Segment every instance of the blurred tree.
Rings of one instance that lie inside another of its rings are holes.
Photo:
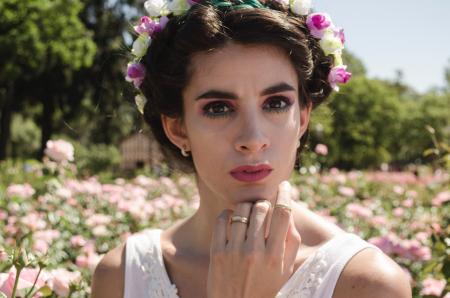
[[[91,66],[96,48],[92,41],[89,33],[78,17],[83,5],[77,0],[31,0],[27,1],[15,0],[2,0],[0,4],[0,56],[8,58],[0,61],[1,130],[0,143],[0,159],[4,159],[6,155],[6,149],[10,134],[12,112],[25,109],[27,105],[41,103],[43,108],[40,120],[42,133],[41,142],[41,152],[53,131],[53,116],[55,112],[57,103],[73,107],[80,97],[68,92],[67,88],[72,85],[74,71]]]
[[[362,60],[357,57],[350,51],[346,49],[346,50],[343,51],[343,58],[344,64],[348,65],[348,69],[346,69],[352,73],[352,77],[361,76],[366,76],[367,72]]]
[[[357,168],[367,168],[379,166],[382,162],[389,162],[391,158],[389,150],[398,135],[399,126],[398,117],[400,102],[396,93],[390,86],[379,80],[368,79],[364,77],[356,77],[347,85],[342,87],[340,92],[334,94],[330,106],[333,112],[333,131],[328,143],[331,148],[329,158],[332,164],[344,169]]]

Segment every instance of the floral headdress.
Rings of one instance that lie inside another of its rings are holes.
[[[146,53],[154,35],[163,30],[171,15],[180,16],[199,0],[149,0],[143,3],[148,15],[141,17],[139,23],[133,27],[138,36],[134,42],[132,48],[133,60],[128,63],[126,80],[133,83],[138,90],[145,77],[146,70],[144,66],[140,61]],[[276,0],[282,4],[288,6],[291,12],[296,15],[303,16],[307,16],[306,23],[309,30],[313,37],[317,38],[321,47],[326,55],[334,55],[334,64],[328,76],[328,80],[331,86],[335,91],[339,91],[339,84],[346,84],[351,77],[351,73],[346,71],[347,66],[343,64],[342,57],[342,51],[344,48],[345,38],[343,29],[335,26],[327,13],[319,13],[321,12],[310,13],[311,7],[311,0]],[[257,0],[238,0],[233,3],[221,0],[210,0],[214,6],[221,8],[239,9],[246,8],[268,8]],[[142,113],[146,102],[145,97],[141,92],[134,98],[139,111]]]

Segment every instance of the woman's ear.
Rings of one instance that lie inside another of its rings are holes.
[[[166,135],[171,142],[176,146],[181,149],[182,148],[186,150],[190,150],[188,138],[185,125],[184,126],[184,121],[180,118],[172,118],[165,115],[161,115],[161,119],[162,125]]]
[[[301,138],[307,129],[309,124],[310,116],[312,109],[312,102],[309,102],[307,105],[301,106],[300,113],[300,136]]]

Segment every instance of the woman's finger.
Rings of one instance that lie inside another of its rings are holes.
[[[227,231],[229,220],[230,217],[233,211],[228,209],[224,209],[216,219],[216,223],[214,228],[213,231],[211,245],[210,250],[211,248],[211,253],[219,251],[223,251],[226,245],[227,241]]]
[[[270,209],[271,205],[270,201],[266,200],[261,200],[253,204],[251,211],[249,226],[247,232],[247,239],[246,241],[249,247],[252,248],[259,247],[264,248],[265,244],[265,221],[267,221],[267,216]]]
[[[286,274],[289,279],[294,270],[295,261],[297,256],[298,250],[301,244],[301,234],[297,231],[293,217],[291,216],[290,224],[288,230],[286,240],[285,252],[283,264],[283,274]]]
[[[247,218],[249,222],[249,218],[250,212],[252,205],[253,204],[248,202],[238,203],[234,212],[231,217],[231,233],[228,246],[234,248],[241,247],[245,240],[247,229],[249,223],[245,223],[237,221],[232,223],[233,216],[238,216]]]
[[[269,235],[267,239],[266,250],[269,255],[276,256],[280,256],[282,260],[284,257],[285,243],[286,237],[291,219],[291,190],[290,185],[288,181],[284,181],[279,185],[278,192],[277,201],[274,208],[271,220]]]

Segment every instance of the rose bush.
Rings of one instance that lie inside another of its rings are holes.
[[[84,179],[73,177],[73,171],[65,171],[59,164],[56,169],[49,169],[53,163],[33,163],[27,175],[14,178],[11,173],[22,172],[11,167],[6,171],[0,171],[0,291],[9,298],[16,284],[16,297],[23,297],[28,293],[29,297],[47,296],[60,297],[89,297],[92,272],[102,256],[133,233],[148,227],[165,228],[178,219],[192,214],[199,204],[199,198],[193,177],[174,175],[170,177],[159,177],[148,174],[129,179],[116,178],[110,181],[101,181],[95,176]],[[443,171],[427,172],[425,168],[416,175],[408,172],[344,172],[334,168],[320,172],[311,167],[300,169],[301,174],[293,174],[291,181],[294,186],[292,196],[297,200],[328,220],[378,246],[398,263],[410,277],[414,297],[448,297],[450,289],[449,275],[450,261],[450,217],[449,174]],[[15,165],[22,170],[24,165]],[[9,175],[4,180],[2,175]]]

